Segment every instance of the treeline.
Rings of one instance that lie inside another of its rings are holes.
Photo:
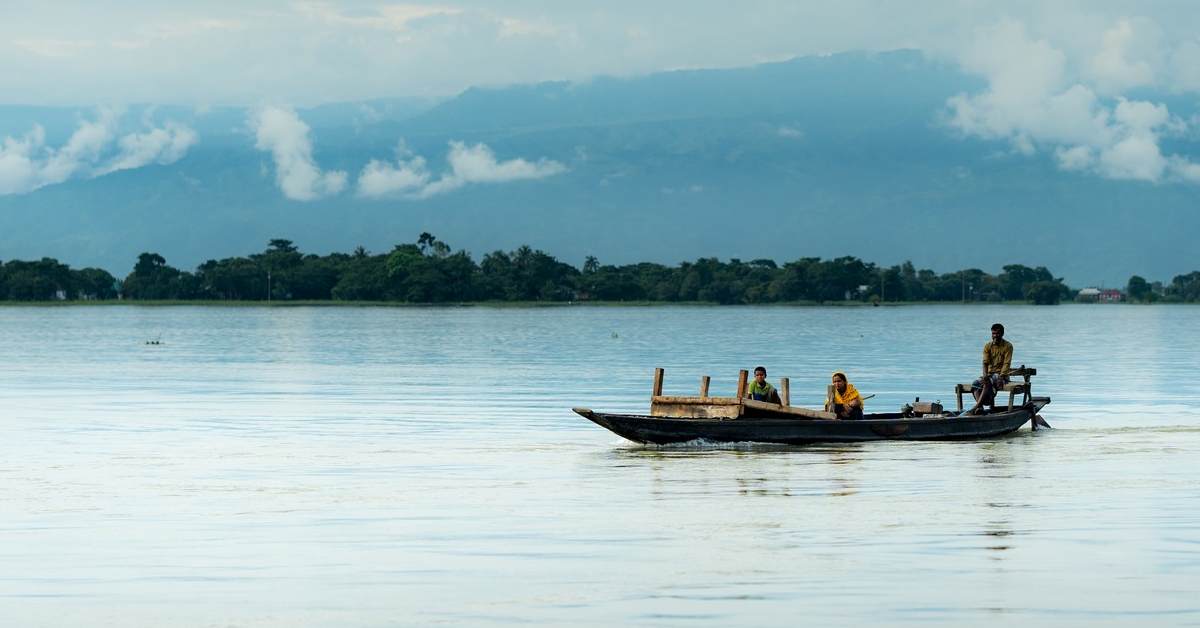
[[[1168,285],[1158,281],[1150,282],[1141,276],[1135,275],[1130,278],[1125,289],[1125,296],[1130,301],[1146,303],[1164,302],[1169,303],[1177,303],[1184,302],[1191,303],[1200,302],[1200,271],[1194,271],[1190,273],[1175,276]]]
[[[96,268],[72,269],[54,259],[44,258],[39,261],[24,261],[14,260],[0,264],[0,300],[31,301],[95,299],[116,299],[119,293],[119,284],[108,271]]]
[[[1025,301],[1048,305],[1071,299],[1076,293],[1045,268],[1010,264],[994,276],[976,268],[941,274],[906,263],[884,268],[851,256],[827,260],[808,256],[780,265],[773,261],[705,258],[673,266],[651,263],[606,266],[590,256],[580,269],[527,246],[485,254],[478,263],[465,251],[456,251],[429,233],[422,233],[415,243],[397,245],[388,253],[372,254],[363,249],[323,256],[301,253],[290,240],[273,239],[261,254],[206,261],[191,272],[173,268],[159,253],[141,253],[131,273],[120,281],[102,269],[73,270],[51,258],[35,262],[10,261],[0,265],[0,300],[65,300],[88,299],[288,301],[293,300],[378,301],[425,303],[488,301],[637,301],[742,304],[805,302],[892,302]],[[1192,300],[1200,299],[1200,272],[1187,279]]]

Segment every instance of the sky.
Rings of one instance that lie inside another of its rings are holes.
[[[470,86],[585,79],[598,75],[628,76],[669,69],[743,66],[798,56],[857,50],[917,49],[985,75],[1002,75],[1048,49],[1061,55],[1062,81],[1082,80],[1099,93],[1114,94],[1148,84],[1187,92],[1200,89],[1200,6],[1189,0],[1146,2],[1071,1],[1047,2],[910,1],[904,2],[691,1],[590,1],[508,0],[504,2],[449,0],[437,3],[208,1],[142,1],[88,2],[7,0],[0,7],[0,103],[74,106],[137,103],[209,105],[306,105],[383,98],[449,96]],[[1057,77],[1036,74],[1003,80],[1052,81]],[[1001,59],[988,55],[1002,45],[1017,46]]]
[[[1172,112],[1166,98],[1200,98],[1200,3],[1190,0],[1115,2],[1103,0],[842,2],[661,0],[655,1],[448,0],[437,3],[209,1],[36,2],[8,0],[0,6],[0,104],[59,105],[95,112],[80,117],[74,133],[61,145],[48,140],[41,124],[0,140],[0,195],[21,194],[66,181],[181,160],[201,139],[195,130],[173,120],[146,120],[139,130],[118,129],[126,105],[245,106],[254,148],[271,157],[277,188],[286,199],[302,202],[348,193],[367,198],[425,199],[474,184],[551,178],[567,167],[538,155],[496,155],[490,146],[453,140],[447,147],[445,168],[434,171],[425,156],[410,154],[401,142],[395,156],[381,155],[356,172],[321,168],[302,107],[376,99],[449,97],[469,87],[637,75],[672,69],[734,67],[835,52],[913,49],[984,79],[985,88],[948,96],[941,110],[928,112],[949,133],[995,141],[1020,155],[1049,155],[1054,168],[1107,179],[1200,186],[1200,161],[1168,149],[1171,138],[1200,139],[1200,119]]]
[[[451,0],[429,4],[352,1],[334,2],[31,2],[10,0],[0,7],[0,103],[97,107],[96,119],[81,121],[78,136],[62,147],[46,146],[37,127],[0,145],[0,194],[25,192],[65,180],[86,169],[91,175],[181,158],[197,138],[187,127],[149,126],[136,136],[119,137],[105,121],[124,104],[241,105],[260,109],[251,120],[259,147],[295,176],[280,176],[280,187],[291,199],[308,200],[348,188],[346,173],[323,173],[308,164],[305,123],[290,112],[293,107],[371,99],[448,97],[470,86],[562,80],[583,81],[598,75],[628,76],[679,68],[735,67],[799,56],[858,50],[916,49],[987,79],[987,89],[949,97],[943,114],[947,128],[964,135],[1005,141],[1022,154],[1052,153],[1059,167],[1115,179],[1200,182],[1200,165],[1161,149],[1163,137],[1198,134],[1200,122],[1174,116],[1164,103],[1139,97],[1147,88],[1170,94],[1200,96],[1200,4],[1193,2],[1022,1],[806,2],[609,1],[587,2]],[[357,190],[364,195],[400,190],[418,198],[461,186],[462,178],[432,179],[420,161],[380,162],[363,172]]]

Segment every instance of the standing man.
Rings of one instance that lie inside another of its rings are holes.
[[[766,370],[764,366],[759,366],[754,369],[754,379],[747,388],[746,395],[750,399],[778,404],[782,403],[779,395],[773,386],[766,381]]]
[[[1008,383],[1007,375],[1011,368],[1013,345],[1003,338],[1005,329],[1002,324],[996,323],[991,326],[991,341],[984,345],[982,362],[983,372],[982,377],[972,383],[972,393],[976,400],[976,405],[969,410],[967,414],[976,414],[981,413],[985,405],[994,406],[995,393]]]

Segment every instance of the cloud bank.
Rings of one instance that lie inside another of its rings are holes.
[[[566,167],[559,162],[543,158],[532,162],[522,158],[499,161],[490,147],[482,143],[470,145],[460,141],[450,141],[447,159],[448,171],[435,178],[429,170],[425,158],[413,155],[402,145],[398,150],[399,156],[395,163],[371,160],[359,175],[357,191],[359,196],[369,198],[403,197],[421,199],[448,192],[473,183],[498,183],[546,178],[566,171]]]
[[[189,127],[168,121],[164,127],[118,136],[119,113],[114,109],[100,108],[94,120],[82,120],[65,144],[58,148],[47,146],[43,127],[37,124],[27,133],[18,139],[7,135],[0,146],[0,195],[21,194],[76,178],[94,178],[120,170],[136,169],[152,163],[169,164],[180,160],[198,140],[197,134]]]
[[[271,153],[274,163],[276,184],[288,199],[303,201],[309,201],[341,192],[346,187],[347,173],[339,170],[322,171],[314,161],[312,144],[309,136],[310,128],[290,108],[276,107],[265,107],[252,114],[250,124],[255,133],[257,149]]]
[[[1095,49],[1070,53],[1045,39],[1032,37],[1023,24],[1009,19],[977,32],[974,43],[964,50],[960,61],[966,70],[986,76],[989,87],[976,94],[959,93],[947,101],[947,124],[965,134],[982,138],[1008,140],[1016,151],[1030,156],[1042,150],[1052,153],[1061,170],[1089,172],[1108,178],[1152,182],[1175,180],[1198,182],[1196,165],[1182,155],[1165,155],[1161,147],[1161,138],[1187,131],[1188,123],[1171,116],[1165,104],[1122,97],[1126,90],[1155,86],[1163,80],[1158,69],[1166,67],[1166,56],[1157,45],[1157,26],[1146,20],[1120,19],[1103,32]]]

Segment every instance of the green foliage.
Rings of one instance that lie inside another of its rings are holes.
[[[1166,289],[1166,295],[1168,299],[1173,301],[1194,302],[1200,301],[1200,271],[1194,271],[1185,275],[1179,275],[1174,277],[1171,283]]]
[[[82,271],[73,271],[67,266],[50,257],[34,262],[12,260],[5,264],[0,264],[0,300],[33,301],[78,298],[82,289],[87,298],[93,298],[94,289],[91,283],[94,279],[103,284],[103,277],[97,277],[94,271],[99,269],[86,269]],[[113,288],[113,278],[103,271],[98,271],[107,276],[108,281],[107,290],[111,292]]]
[[[1041,305],[1055,305],[1059,304],[1062,298],[1062,290],[1059,282],[1048,280],[1038,280],[1024,285],[1022,294],[1023,298],[1036,304]]]
[[[1129,300],[1134,301],[1150,301],[1154,295],[1151,289],[1151,285],[1143,277],[1136,275],[1132,275],[1128,281],[1126,289],[1126,294]]]
[[[466,251],[456,251],[426,231],[413,243],[398,244],[387,254],[372,255],[361,246],[349,254],[305,255],[288,239],[271,239],[263,253],[203,262],[193,273],[173,268],[161,254],[140,253],[131,273],[119,282],[101,268],[74,270],[50,258],[35,262],[13,261],[0,265],[0,300],[111,299],[119,295],[132,300],[321,300],[441,303],[476,301],[639,301],[744,304],[804,302],[937,302],[1027,300],[1039,304],[1057,304],[1075,292],[1044,268],[1009,264],[996,276],[975,268],[942,274],[915,267],[910,261],[884,268],[851,256],[827,260],[806,256],[780,265],[769,259],[721,261],[711,257],[671,266],[645,262],[618,266],[605,264],[589,255],[580,270],[530,246],[486,254],[478,265]],[[1200,301],[1200,271],[1175,277],[1168,287],[1131,276],[1127,291],[1132,300]]]
[[[1003,272],[996,278],[1005,300],[1017,300],[1021,299],[1034,300],[1029,296],[1033,285],[1046,282],[1053,283],[1054,279],[1050,272],[1044,267],[1031,268],[1017,264],[1003,266]],[[1039,286],[1037,290],[1048,294],[1046,286]]]

